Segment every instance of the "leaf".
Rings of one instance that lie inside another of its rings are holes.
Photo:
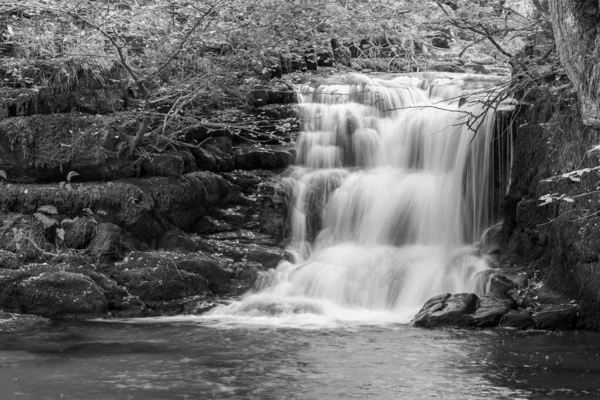
[[[38,208],[38,212],[51,215],[57,215],[58,213],[58,212],[55,206],[49,205],[45,205]]]
[[[61,220],[60,224],[61,224],[62,227],[65,224],[70,223],[74,223],[75,221],[74,219],[66,218],[62,220]]]
[[[65,186],[65,187],[68,191],[72,191],[73,189],[72,185],[69,183],[68,182]]]
[[[4,178],[2,179],[7,180],[7,175],[6,171],[2,170],[0,170],[0,178]]]
[[[79,174],[78,173],[74,171],[70,171],[67,176],[67,182],[70,182],[73,177],[81,175]]]
[[[83,211],[88,214],[91,215],[95,214],[94,213],[90,208],[84,208]]]
[[[580,182],[581,180],[581,178],[574,176],[569,176],[569,179],[572,181],[576,182]]]
[[[574,203],[574,199],[573,199],[569,197],[563,197],[561,200],[572,203],[573,201]]]
[[[61,228],[57,228],[56,231],[57,236],[63,241],[64,241],[65,234],[65,230]]]
[[[59,181],[59,186],[61,190],[65,190],[65,186],[66,182],[65,181],[61,181],[60,183]]]
[[[34,213],[34,217],[40,222],[41,222],[45,230],[53,226],[57,223],[56,219],[52,218],[49,217],[41,213]]]

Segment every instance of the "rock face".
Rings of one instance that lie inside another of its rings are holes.
[[[535,267],[546,284],[551,288],[576,300],[579,305],[578,325],[583,328],[600,329],[600,270],[597,266],[600,253],[600,218],[596,215],[600,211],[596,169],[598,165],[597,152],[588,152],[597,145],[598,132],[583,126],[576,95],[558,76],[550,78],[540,87],[524,90],[522,101],[531,105],[520,110],[516,123],[515,142],[513,146],[515,150],[510,189],[505,202],[505,234],[508,238],[508,249],[518,262],[529,263]],[[552,322],[547,321],[544,313],[535,322],[540,326],[554,326]],[[572,326],[571,322],[564,321],[556,326]],[[553,86],[565,84],[560,90]]]

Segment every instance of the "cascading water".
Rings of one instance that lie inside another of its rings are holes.
[[[256,291],[245,295],[240,301],[213,310],[209,316],[350,321],[367,322],[385,321],[408,322],[426,300],[444,292],[483,292],[481,273],[489,267],[473,245],[492,221],[490,208],[492,145],[494,130],[494,113],[484,108],[476,89],[494,84],[495,78],[475,79],[469,76],[416,74],[383,79],[355,75],[333,78],[302,87],[300,108],[303,127],[296,144],[297,158],[288,178],[294,194],[291,216],[292,229],[289,250],[293,255],[293,262],[285,262],[263,276]]]

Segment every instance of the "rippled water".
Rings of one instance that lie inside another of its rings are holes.
[[[0,336],[0,399],[379,399],[591,399],[600,398],[600,335],[592,333],[519,333],[504,331],[430,331],[411,328],[404,325],[387,326],[337,327],[304,329],[263,326],[216,325],[209,320],[195,318],[149,323],[87,323],[58,325],[46,330],[14,336]]]

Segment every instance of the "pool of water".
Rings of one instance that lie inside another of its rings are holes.
[[[268,325],[224,325],[202,318],[164,319],[156,321],[61,323],[44,330],[17,335],[0,335],[0,399],[329,399],[574,399],[600,399],[600,334],[582,332],[556,333],[496,331],[426,330],[412,328],[405,325],[316,327],[310,328],[276,327]]]

